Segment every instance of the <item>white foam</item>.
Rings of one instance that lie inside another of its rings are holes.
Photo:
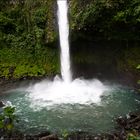
[[[107,88],[98,80],[95,79],[91,80],[76,79],[72,82],[71,83],[67,83],[63,82],[60,78],[58,78],[53,81],[46,80],[36,84],[28,88],[27,91],[29,92],[28,97],[29,101],[30,99],[31,105],[32,107],[36,106],[43,107],[58,105],[63,104],[84,104],[99,103],[101,100],[101,96]]]

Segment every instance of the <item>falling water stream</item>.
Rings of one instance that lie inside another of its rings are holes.
[[[107,85],[96,79],[86,80],[81,78],[73,79],[72,81],[72,76],[70,68],[70,62],[69,43],[68,39],[69,33],[69,29],[67,13],[68,9],[67,2],[66,0],[57,0],[58,8],[58,18],[59,30],[61,53],[61,72],[62,78],[56,76],[53,81],[46,79],[36,84],[32,84],[28,87],[24,87],[9,91],[1,96],[0,99],[7,101],[10,101],[12,105],[16,106],[16,115],[20,118],[20,122],[17,125],[21,131],[28,133],[35,133],[39,131],[45,130],[49,130],[58,132],[58,133],[64,130],[73,131],[104,132],[113,129],[115,124],[113,118],[119,115],[123,115],[130,112],[139,110],[140,104],[140,98],[134,91],[130,89],[125,87],[107,84]]]
[[[67,17],[68,10],[67,1],[65,0],[59,0],[57,1],[58,7],[58,16],[59,32],[60,39],[61,55],[61,74],[64,81],[64,82],[68,82],[70,83],[72,79],[70,67],[70,60],[69,45],[69,38],[68,40],[69,35],[69,31],[68,16]]]

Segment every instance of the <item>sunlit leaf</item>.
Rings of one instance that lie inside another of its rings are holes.
[[[140,69],[140,65],[139,66],[138,64],[137,69]]]
[[[14,126],[13,126],[12,122],[11,124],[9,124],[5,127],[9,130],[12,130]]]

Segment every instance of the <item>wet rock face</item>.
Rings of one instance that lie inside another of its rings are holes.
[[[137,131],[138,134],[140,134],[140,113],[139,112],[137,113],[131,113],[125,117],[123,119],[122,117],[117,119],[118,120],[116,120],[120,127],[124,129],[125,131],[129,130],[133,130]]]
[[[0,103],[0,108],[4,107],[5,105],[1,100]]]

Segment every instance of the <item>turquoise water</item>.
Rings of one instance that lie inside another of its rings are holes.
[[[134,90],[125,87],[119,86],[112,86],[111,85],[110,90],[104,92],[101,98],[101,102],[97,104],[91,103],[90,105],[72,104],[61,104],[57,105],[57,104],[50,106],[46,106],[39,108],[33,107],[32,104],[28,98],[28,92],[25,92],[24,88],[19,90],[13,90],[0,96],[0,100],[9,101],[10,101],[12,105],[16,107],[16,113],[20,121],[17,125],[18,129],[26,133],[36,133],[40,131],[50,130],[50,131],[59,133],[65,130],[70,131],[76,131],[93,132],[97,133],[102,132],[112,131],[116,126],[115,118],[121,115],[123,116],[124,115],[129,113],[130,112],[140,111],[140,97],[139,93],[134,92]]]

